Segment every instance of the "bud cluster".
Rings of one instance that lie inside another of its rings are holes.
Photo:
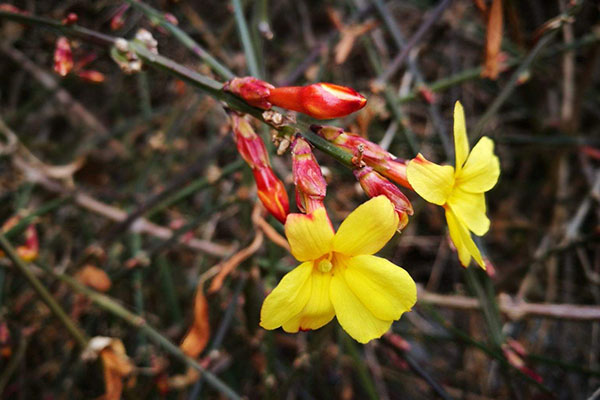
[[[274,106],[301,112],[317,119],[327,119],[341,117],[356,111],[365,106],[367,100],[357,92],[350,88],[327,83],[316,83],[308,86],[276,87],[264,81],[251,77],[244,77],[231,79],[223,86],[223,90],[234,94],[253,106],[267,110]],[[365,193],[372,198],[383,194],[391,201],[399,218],[399,230],[407,225],[409,216],[413,214],[412,204],[395,184],[391,183],[387,178],[403,186],[410,188],[406,175],[406,164],[378,145],[362,137],[346,132],[339,127],[314,125],[310,128],[316,133],[336,146],[355,155],[353,162],[356,169],[354,173]],[[259,196],[270,212],[283,222],[287,213],[287,196],[284,203],[282,195],[285,191],[281,182],[272,173],[264,144],[244,118],[233,115],[232,120],[238,150],[244,159],[253,170],[259,192]],[[296,200],[298,208],[305,213],[310,213],[319,208],[323,208],[327,185],[310,145],[304,138],[298,136],[293,139],[291,146],[293,177],[296,188]]]

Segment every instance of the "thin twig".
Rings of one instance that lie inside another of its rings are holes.
[[[0,232],[0,247],[12,262],[16,268],[26,279],[38,295],[51,311],[64,326],[73,337],[82,350],[87,347],[88,339],[85,334],[60,306],[42,283],[33,273],[26,263],[19,258],[14,248],[6,238],[2,232]]]
[[[139,0],[124,0],[143,13],[154,22],[168,31],[186,47],[207,64],[218,74],[224,79],[228,80],[236,76],[230,70],[216,59],[194,40],[184,31],[177,26],[168,21],[164,16],[164,14]]]
[[[23,171],[27,176],[29,181],[37,183],[48,190],[65,195],[72,196],[74,203],[88,210],[112,220],[117,221],[124,221],[127,217],[127,213],[117,208],[101,202],[89,195],[66,187],[59,183],[46,177],[43,173],[20,157],[15,157],[13,161],[15,166]],[[180,241],[180,243],[192,249],[204,252],[219,257],[223,257],[231,253],[232,248],[196,238],[189,239],[191,240]],[[153,223],[141,217],[130,229],[135,232],[146,233],[159,238],[166,240],[170,239],[173,235],[173,230]]]
[[[527,303],[523,301],[515,300],[506,295],[500,295],[498,299],[498,306],[501,313],[513,320],[518,320],[530,317],[536,317],[580,321],[596,321],[600,319],[600,306],[591,306],[572,304]],[[428,292],[424,290],[421,286],[418,286],[418,301],[421,303],[433,304],[439,307],[468,310],[476,310],[481,309],[481,304],[478,299],[459,295],[445,295]]]
[[[383,87],[387,82],[398,70],[405,62],[410,52],[414,47],[433,26],[439,19],[444,10],[449,6],[452,0],[442,0],[431,13],[429,17],[422,23],[417,31],[408,41],[402,50],[388,66],[384,72],[377,78],[376,85]]]
[[[108,296],[88,288],[81,284],[75,279],[67,275],[57,273],[41,266],[44,270],[63,282],[76,291],[84,295],[101,308],[118,317],[142,332],[147,335],[147,337],[163,347],[170,353],[188,366],[195,369],[203,374],[208,383],[232,400],[241,400],[240,396],[216,376],[204,368],[195,360],[184,354],[181,349],[158,331],[148,324],[144,318],[131,312]]]

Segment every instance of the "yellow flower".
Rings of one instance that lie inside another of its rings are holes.
[[[455,167],[438,165],[427,160],[419,153],[415,159],[410,161],[407,167],[407,178],[414,190],[427,201],[444,207],[451,238],[458,252],[459,260],[464,267],[468,266],[472,256],[481,267],[485,269],[485,265],[480,252],[471,237],[470,231],[479,236],[483,235],[489,230],[490,222],[486,215],[486,207],[484,193],[494,187],[500,174],[499,159],[493,154],[494,143],[489,137],[482,137],[470,153],[465,122],[463,106],[457,100],[454,111],[454,136],[456,160]]]
[[[290,214],[284,227],[294,257],[302,263],[284,276],[278,285],[266,298],[261,309],[261,327],[271,330],[281,326],[287,333],[320,328],[332,320],[335,315],[343,329],[355,339],[362,343],[381,337],[404,312],[409,311],[416,301],[416,285],[407,272],[389,261],[372,255],[383,247],[393,236],[398,226],[398,217],[391,202],[385,196],[378,196],[361,205],[346,218],[335,234],[324,208],[319,208],[308,215],[300,214]]]

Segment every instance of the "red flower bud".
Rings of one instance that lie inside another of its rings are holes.
[[[303,113],[317,119],[330,119],[343,117],[361,109],[366,105],[366,100],[362,95],[351,88],[328,83],[318,83],[300,87],[282,87],[272,89],[267,99],[273,105]]]
[[[120,6],[119,6],[111,19],[110,26],[111,30],[114,31],[118,30],[122,28],[125,22],[124,16],[125,12],[129,9],[129,5],[128,4],[124,4]]]
[[[400,191],[400,189],[371,168],[367,166],[360,169],[355,170],[354,173],[365,193],[370,197],[375,197],[381,195],[386,196],[392,203],[399,218],[399,225],[398,229],[402,229],[408,224],[408,216],[413,214],[413,209],[411,204],[407,197]]]
[[[256,107],[267,110],[272,106],[268,99],[271,89],[274,89],[274,86],[266,82],[253,77],[244,77],[240,78],[234,78],[224,84],[223,90],[230,92],[243,99],[249,104]]]
[[[77,76],[87,81],[95,83],[100,83],[104,82],[105,78],[104,74],[98,71],[94,70],[82,70],[78,72],[77,71]]]
[[[289,212],[289,200],[283,183],[280,179],[276,177],[270,165],[267,151],[263,141],[255,132],[249,123],[242,117],[232,112],[231,117],[231,121],[235,140],[238,151],[242,157],[251,168],[257,185],[257,193],[259,198],[267,210],[282,223],[284,223]]]
[[[406,162],[396,157],[378,145],[360,136],[344,131],[340,128],[329,126],[312,125],[311,130],[340,148],[355,154],[359,146],[362,145],[362,159],[367,165],[394,182],[410,189],[412,188],[407,179],[406,174]]]
[[[326,183],[316,159],[308,142],[301,137],[297,137],[292,144],[292,166],[294,182],[296,186],[296,197],[298,208],[303,212],[310,213],[316,209],[324,207],[323,200],[326,194]]]
[[[289,213],[289,200],[283,183],[280,179],[276,177],[273,171],[270,167],[253,169],[253,172],[257,187],[259,198],[267,210],[282,223],[284,223]]]
[[[265,145],[261,138],[257,135],[247,120],[236,114],[232,114],[231,118],[234,137],[238,151],[247,164],[253,169],[258,169],[270,166],[268,155]]]
[[[32,261],[38,257],[39,253],[39,242],[37,232],[33,223],[26,228],[25,233],[25,243],[23,246],[19,246],[16,250],[20,258],[27,262]]]
[[[72,70],[73,66],[73,59],[70,45],[68,39],[65,37],[59,37],[56,44],[54,55],[54,69],[60,76],[65,76]]]
[[[71,25],[75,24],[78,20],[78,15],[75,13],[71,12],[61,21],[63,25]]]
[[[317,119],[331,119],[346,116],[366,106],[366,99],[352,88],[326,83],[318,83],[306,86],[283,87],[277,88],[267,82],[251,77],[243,77],[230,80],[223,86],[223,90],[228,91],[242,98],[249,104],[262,109],[268,110],[274,105],[283,108],[300,112]]]

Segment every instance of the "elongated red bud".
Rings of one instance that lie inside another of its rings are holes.
[[[353,89],[348,87],[327,83],[317,83],[306,86],[298,87],[282,87],[272,89],[267,99],[273,105],[303,113],[317,119],[330,119],[343,117],[359,110],[365,106],[367,101],[362,95]]]
[[[324,207],[323,201],[326,194],[326,183],[316,159],[308,142],[300,137],[296,137],[292,144],[292,166],[294,182],[296,186],[296,197],[298,208],[305,213],[312,213],[315,209]]]
[[[289,201],[283,182],[276,176],[271,168],[266,148],[263,141],[255,132],[252,127],[244,117],[236,114],[232,112],[231,119],[234,137],[238,151],[242,157],[251,168],[254,176],[257,187],[257,193],[259,198],[267,210],[276,218],[281,222],[285,223],[286,218],[289,213]]]
[[[264,142],[256,133],[248,121],[243,117],[236,114],[232,114],[231,117],[234,139],[239,153],[249,166],[253,169],[258,169],[268,167],[270,166],[268,155]]]
[[[269,166],[265,168],[253,169],[253,172],[257,187],[258,197],[269,212],[282,223],[284,223],[289,213],[289,200],[283,183],[280,179],[276,177],[273,171]]]
[[[272,106],[268,99],[271,89],[274,89],[274,86],[266,82],[253,77],[242,77],[240,78],[236,77],[225,83],[222,90],[230,92],[243,99],[249,104],[256,107],[267,110]]]
[[[65,37],[59,37],[57,40],[54,55],[54,68],[55,72],[61,76],[65,76],[72,70],[73,66],[73,60],[71,48],[68,39]]]
[[[98,71],[94,70],[82,70],[78,72],[77,71],[77,76],[89,82],[96,83],[100,83],[104,82],[105,78],[104,74]]]
[[[110,26],[111,30],[114,31],[121,29],[125,23],[125,19],[124,16],[125,12],[130,8],[129,4],[124,4],[120,6],[119,6],[115,12],[112,18],[111,17]]]
[[[355,154],[360,145],[362,148],[362,159],[365,163],[390,180],[407,188],[412,189],[406,177],[406,164],[405,160],[399,159],[378,145],[358,135],[343,131],[340,127],[328,126],[312,125],[311,130],[340,148]]]
[[[71,25],[75,24],[78,20],[78,16],[76,13],[71,12],[60,22],[64,25]]]
[[[399,225],[398,229],[402,229],[408,224],[408,216],[413,214],[413,209],[411,204],[407,197],[401,192],[399,188],[375,171],[370,167],[367,166],[360,169],[354,170],[354,174],[366,194],[370,197],[375,197],[381,195],[386,196],[392,203],[399,218]]]

